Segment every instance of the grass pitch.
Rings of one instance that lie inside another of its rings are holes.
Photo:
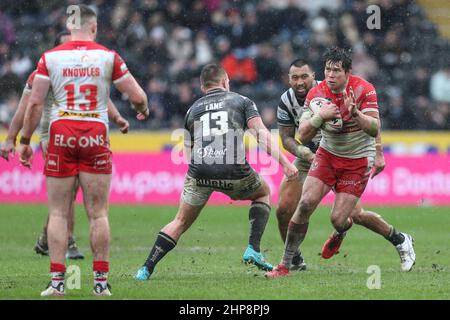
[[[138,282],[133,279],[136,270],[141,266],[153,244],[158,231],[175,216],[176,207],[111,206],[110,217],[112,237],[110,282],[112,286],[114,299],[352,299],[450,299],[450,208],[372,208],[398,229],[412,234],[416,242],[417,262],[410,273],[401,273],[399,257],[394,247],[382,237],[360,226],[354,226],[348,234],[338,255],[329,260],[321,259],[319,255],[323,243],[332,230],[329,220],[329,207],[321,207],[312,217],[306,239],[301,247],[309,269],[304,272],[296,272],[285,278],[268,280],[263,277],[263,272],[240,262],[248,240],[248,208],[230,205],[223,207],[206,207],[197,221],[180,240],[176,248],[165,257],[157,267],[150,281]],[[40,205],[2,205],[0,207],[0,299],[42,299],[39,295],[49,280],[49,258],[36,255],[32,249],[47,215],[47,207]],[[75,261],[69,260],[66,265],[78,265],[81,270],[81,289],[66,290],[66,299],[92,299],[92,261],[89,246],[87,218],[82,207],[78,207],[76,217],[76,241],[87,259]],[[262,249],[270,262],[277,264],[281,257],[284,246],[279,237],[275,215],[273,209],[262,243]],[[369,266],[378,266],[380,270],[381,289],[368,289],[367,283],[372,274],[367,273]]]

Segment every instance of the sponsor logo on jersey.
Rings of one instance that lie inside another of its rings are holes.
[[[100,114],[98,113],[83,113],[64,111],[62,110],[58,112],[58,117],[62,118],[67,117],[73,117],[90,118],[96,118],[96,119],[100,118]]]
[[[365,96],[368,97],[368,96],[376,94],[376,92],[377,91],[373,90],[367,93],[366,94]]]
[[[234,184],[226,180],[222,180],[204,179],[196,179],[196,185],[199,186],[206,187],[210,187],[225,190],[233,190],[233,188]]]

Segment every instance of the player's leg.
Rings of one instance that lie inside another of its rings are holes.
[[[298,177],[293,181],[288,181],[284,176],[279,189],[279,204],[276,213],[280,235],[284,244],[285,244],[289,223],[299,203],[302,191],[302,187],[307,175],[307,171],[299,171]],[[304,259],[299,251],[293,258],[290,270],[305,270],[306,266]]]
[[[256,172],[252,172],[252,174],[239,182],[240,187],[237,188],[234,192],[233,199],[246,200],[252,201],[249,211],[249,224],[250,224],[248,245],[243,255],[243,261],[248,264],[255,264],[259,269],[266,270],[272,270],[272,265],[265,260],[260,248],[261,239],[266,227],[270,214],[271,209],[270,204],[270,189],[266,181],[259,176]]]
[[[159,261],[170,251],[175,247],[182,234],[188,230],[190,226],[194,223],[204,206],[207,202],[212,192],[211,188],[200,187],[196,185],[196,179],[186,176],[182,195],[178,211],[174,219],[164,227],[160,231],[154,244],[150,251],[144,264],[138,271],[135,276],[136,280],[144,281],[149,279]]]
[[[322,249],[322,258],[328,259],[339,252],[339,249],[346,234],[346,233],[351,227],[353,223],[352,221],[351,214],[356,204],[360,199],[356,196],[351,194],[345,193],[337,193],[336,196],[331,215],[331,222],[335,229],[335,230],[330,237],[325,243]]]
[[[347,231],[351,227],[353,223],[351,215],[356,205],[363,193],[367,184],[373,162],[373,157],[367,157],[355,159],[347,159],[338,157],[331,155],[330,157],[333,159],[337,174],[337,180],[334,189],[336,196],[331,215],[331,222],[335,230],[325,243],[322,249],[322,257],[328,259],[338,252]]]
[[[73,187],[75,182],[76,177],[66,177],[62,178],[52,177],[47,177],[48,206],[49,210],[49,220],[47,232],[50,260],[50,269],[52,280],[50,286],[40,294],[44,296],[53,295],[64,295],[65,256],[67,245],[67,222]]]
[[[69,210],[68,227],[68,246],[66,256],[66,258],[75,260],[78,259],[84,259],[83,255],[79,250],[74,237],[75,212],[75,203],[76,197],[79,187],[79,180],[77,177],[76,184],[74,190],[71,206]]]
[[[375,212],[364,210],[360,201],[359,201],[352,212],[351,216],[354,223],[361,225],[374,232],[382,236],[394,245],[400,256],[401,262],[401,267],[402,271],[410,271],[415,261],[415,255],[413,247],[413,240],[410,235],[396,230],[393,226],[388,224],[380,215]]]
[[[94,291],[95,295],[111,295],[109,286],[107,280],[109,269],[109,254],[110,232],[108,217],[108,201],[111,179],[111,174],[96,174],[85,172],[79,172],[79,181],[83,192],[84,204],[90,223],[90,242],[93,255]],[[73,199],[73,188],[71,194],[71,202]]]
[[[47,233],[47,229],[49,218],[47,214],[47,218],[42,230],[38,237],[38,238],[35,244],[34,249],[37,254],[46,255],[48,255],[48,246]],[[40,145],[44,159],[45,162],[45,155],[47,151],[47,140],[41,140]]]
[[[288,226],[288,229],[283,256],[280,264],[271,272],[265,274],[266,277],[273,278],[288,275],[293,258],[298,251],[301,244],[305,238],[308,228],[310,217],[324,196],[331,190],[330,186],[326,184],[321,180],[313,176],[308,175],[303,186],[302,196],[298,206]]]

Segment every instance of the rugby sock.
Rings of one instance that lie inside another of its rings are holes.
[[[282,264],[288,268],[291,266],[293,258],[299,251],[299,247],[301,243],[305,238],[309,223],[301,224],[297,224],[291,221],[290,221],[288,226],[288,230],[283,258],[282,259]]]
[[[398,233],[392,225],[391,227],[389,235],[390,236],[384,237],[389,241],[395,246],[399,245],[399,244],[403,243],[404,239],[404,235],[399,232]]]
[[[60,288],[61,283],[63,286],[62,288],[64,288],[64,284],[65,274],[66,269],[64,264],[55,263],[51,263],[50,266],[51,280],[51,284],[53,288]]]
[[[252,202],[251,209],[250,207],[249,214],[250,230],[249,243],[255,251],[260,252],[260,245],[261,239],[269,218],[271,208],[268,204],[261,202]]]
[[[149,272],[152,273],[157,263],[171,250],[176,246],[177,242],[168,235],[163,232],[159,232],[159,233],[155,242],[144,265],[148,268]]]
[[[94,289],[99,283],[103,289],[106,289],[107,285],[107,281],[109,269],[109,262],[107,261],[93,261],[94,284]]]

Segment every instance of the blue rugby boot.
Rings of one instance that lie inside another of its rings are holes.
[[[265,258],[263,257],[262,253],[258,252],[253,249],[252,245],[248,245],[247,249],[246,250],[243,255],[243,259],[244,263],[248,264],[252,264],[256,265],[259,269],[266,271],[270,271],[274,268],[273,267],[270,263],[266,262]]]
[[[149,279],[151,275],[151,274],[148,269],[147,266],[144,265],[138,270],[134,278],[137,280],[142,281],[150,280]]]

